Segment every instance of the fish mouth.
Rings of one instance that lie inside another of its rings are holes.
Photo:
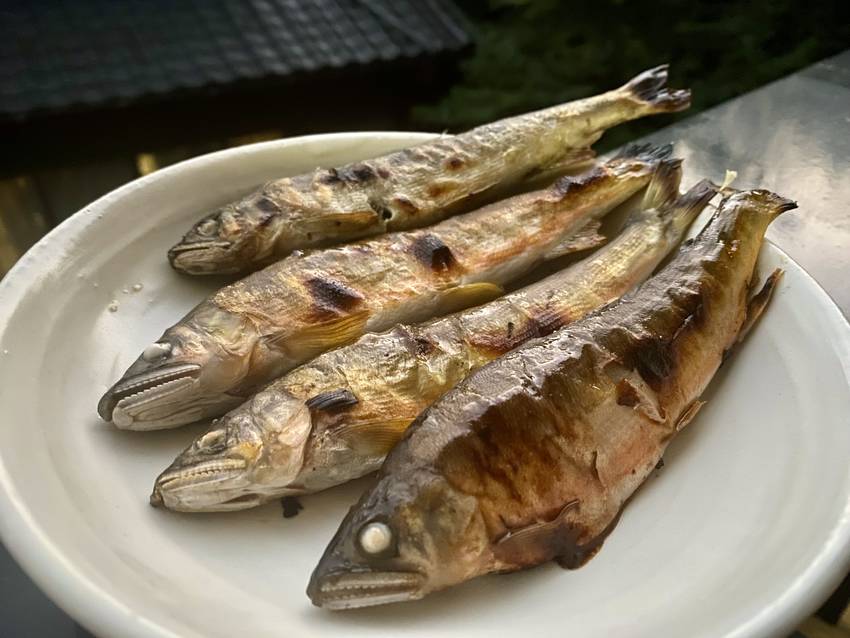
[[[217,274],[232,274],[240,271],[239,265],[232,262],[238,258],[234,243],[226,241],[200,241],[182,243],[174,246],[168,252],[168,258],[171,265],[176,270],[194,275]]]
[[[261,502],[261,495],[245,492],[233,494],[232,486],[224,485],[234,479],[241,477],[249,462],[243,459],[217,459],[198,463],[189,467],[164,472],[157,478],[150,500],[151,505],[157,507],[161,506],[178,511],[226,511],[251,507]],[[221,498],[232,494],[231,498]]]
[[[199,242],[184,243],[173,246],[169,251],[169,256],[171,256],[186,252],[201,250],[216,249],[227,249],[231,247],[233,243],[226,241],[197,241]]]
[[[200,373],[201,366],[197,364],[174,364],[143,372],[119,381],[103,395],[98,405],[98,412],[104,420],[111,421],[119,428],[129,428],[144,421],[151,410],[173,402],[177,396],[183,397],[188,389],[195,385]],[[150,429],[157,427],[152,423]]]
[[[307,593],[314,605],[332,610],[344,610],[419,599],[425,594],[422,590],[426,578],[418,572],[390,571],[344,571],[334,572],[318,577],[314,576],[308,587]]]

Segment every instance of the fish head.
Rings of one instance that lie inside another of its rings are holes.
[[[299,488],[293,486],[301,470],[312,425],[311,414],[305,403],[290,395],[271,390],[263,390],[248,402],[216,421],[210,430],[193,442],[156,480],[150,504],[178,511],[229,511],[248,508],[284,494],[299,493]]]
[[[145,430],[168,428],[219,415],[244,401],[238,388],[245,384],[258,335],[256,330],[245,318],[206,303],[200,305],[182,321],[165,332],[161,338],[147,347],[125,373],[100,399],[98,410],[101,417],[122,429]]]
[[[346,609],[419,599],[428,593],[466,580],[484,571],[489,543],[476,498],[454,490],[445,479],[423,470],[415,470],[400,481],[382,474],[377,483],[347,515],[313,573],[307,591],[314,605],[332,609]]]
[[[177,270],[191,274],[229,274],[242,272],[260,266],[272,256],[277,226],[280,221],[277,208],[268,197],[259,194],[225,206],[209,214],[196,223],[184,236],[181,241],[168,251],[168,257],[171,264]]]

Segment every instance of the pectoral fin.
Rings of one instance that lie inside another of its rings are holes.
[[[309,353],[319,352],[352,342],[364,333],[369,314],[368,310],[364,309],[359,311],[310,324],[294,334],[288,330],[277,335],[269,335],[264,338],[272,347],[281,347],[293,352],[307,351]]]
[[[339,389],[323,392],[316,395],[305,401],[306,406],[311,410],[317,410],[327,412],[335,412],[355,405],[359,402],[357,398],[348,388],[339,388]]]
[[[510,531],[495,543],[494,554],[499,561],[511,566],[520,567],[539,563],[574,552],[575,544],[574,533],[570,530],[566,520],[569,512],[580,505],[577,499],[566,504],[553,520],[546,522],[537,522],[521,528]]]
[[[547,252],[544,257],[546,259],[553,259],[569,254],[598,247],[606,242],[606,238],[599,234],[600,222],[597,220],[591,220],[577,231],[564,239],[558,244]]]
[[[402,418],[371,422],[362,422],[348,423],[344,421],[334,427],[334,432],[336,436],[343,440],[358,454],[380,456],[386,455],[400,439],[412,421],[408,418]]]
[[[504,293],[503,289],[495,284],[482,282],[462,285],[450,288],[442,293],[439,305],[439,314],[446,314],[485,303],[491,301]]]

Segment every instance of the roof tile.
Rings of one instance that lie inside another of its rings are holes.
[[[22,116],[35,111],[61,109],[85,104],[102,105],[211,84],[222,85],[243,79],[281,77],[300,71],[369,63],[457,50],[468,44],[467,23],[451,0],[193,0],[177,3],[166,0],[45,0],[41,2],[5,0],[0,15],[0,118]]]

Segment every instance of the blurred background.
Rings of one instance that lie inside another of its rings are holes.
[[[93,199],[132,179],[172,163],[224,147],[308,133],[347,130],[461,130],[483,122],[614,88],[639,70],[670,60],[673,85],[693,88],[694,106],[683,118],[850,47],[850,3],[756,0],[749,3],[658,0],[652,3],[601,0],[591,3],[544,0],[4,0],[0,2],[0,177],[0,277],[42,234]],[[615,129],[602,141],[602,151],[672,122],[671,118],[650,118]]]
[[[671,86],[693,88],[693,109],[681,115],[646,119],[612,129],[596,148],[602,152],[850,48],[850,1],[755,0],[745,3],[701,0],[656,2],[519,0],[0,0],[0,255],[0,278],[45,232],[88,203],[124,183],[178,161],[226,147],[310,133],[351,130],[402,130],[459,131],[494,119],[597,93],[618,86],[641,70],[666,62],[672,64]],[[65,617],[34,590],[4,552],[0,550],[0,581],[6,614],[46,624]],[[846,581],[815,617],[808,619],[795,635],[813,638],[850,638],[850,582]]]

